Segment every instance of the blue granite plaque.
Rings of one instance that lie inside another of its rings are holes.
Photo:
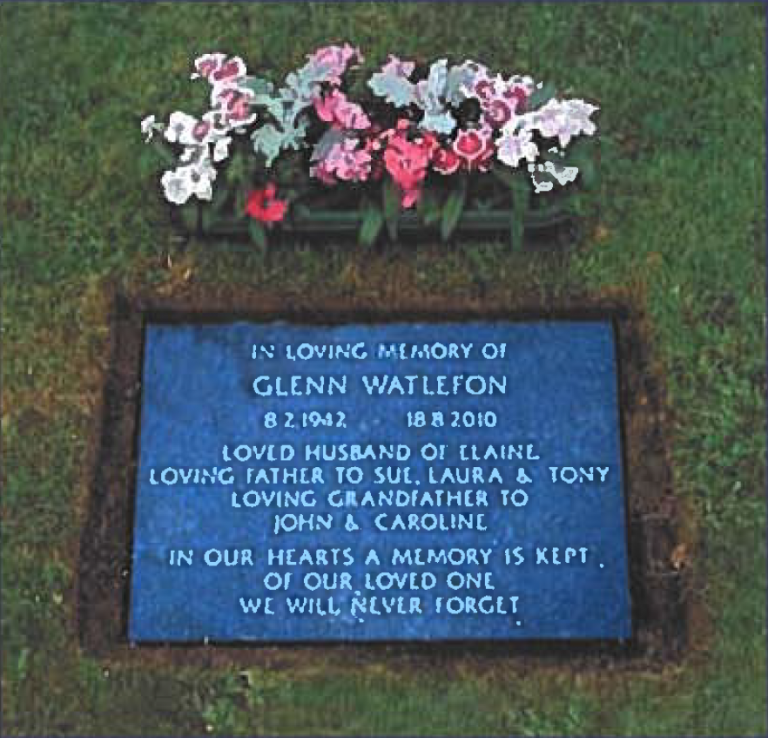
[[[128,632],[131,641],[320,641],[628,638],[631,633],[624,495],[617,392],[617,363],[612,326],[608,320],[314,325],[286,323],[150,324],[146,326]]]

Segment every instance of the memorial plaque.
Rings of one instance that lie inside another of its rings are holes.
[[[632,634],[630,608],[616,351],[610,320],[312,325],[282,322],[176,323],[148,322],[145,330],[128,633],[133,642],[382,641],[498,639],[626,639]]]

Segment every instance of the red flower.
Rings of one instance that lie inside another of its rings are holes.
[[[421,137],[421,146],[426,149],[428,155],[432,157],[439,148],[439,143],[436,135],[430,132],[426,132]]]
[[[492,137],[489,130],[483,129],[473,129],[469,130],[460,130],[453,144],[453,150],[468,170],[477,169],[483,172],[489,168],[494,151]]]
[[[432,157],[432,164],[434,169],[439,173],[445,175],[449,175],[455,173],[460,167],[461,161],[458,155],[451,149],[441,148],[436,149]]]
[[[258,190],[252,190],[248,195],[245,211],[247,215],[261,222],[266,223],[279,222],[284,218],[287,208],[287,202],[279,199],[275,198],[276,189],[275,184],[271,183],[262,189]]]

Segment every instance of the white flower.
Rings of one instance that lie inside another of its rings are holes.
[[[528,96],[532,95],[536,89],[536,84],[532,77],[525,75],[511,75],[506,82],[506,87],[519,87],[523,88]]]
[[[217,171],[211,162],[210,157],[206,156],[194,165],[195,173],[202,177],[208,178],[212,181],[216,179],[217,175]]]
[[[161,182],[166,199],[170,202],[177,205],[181,205],[187,202],[192,193],[192,185],[191,180],[187,171],[188,167],[180,167],[179,169],[166,171],[161,178]]]
[[[211,102],[212,112],[221,112],[219,121],[226,131],[236,127],[246,127],[256,120],[257,114],[251,110],[255,96],[250,89],[233,85],[229,86],[221,85],[212,87]]]
[[[191,76],[191,80],[203,77],[207,79],[212,86],[229,86],[234,85],[247,74],[247,68],[241,57],[228,57],[222,53],[210,53],[197,58],[194,63],[195,71]]]
[[[545,172],[550,175],[562,186],[563,186],[575,180],[578,173],[578,167],[570,166],[560,167],[550,160],[545,163],[537,165],[529,164],[528,169],[531,174],[531,180],[534,186],[536,195],[537,193],[551,191],[554,187],[554,182],[550,179],[544,178],[540,179],[537,175],[540,172]]]
[[[551,181],[543,180],[537,180],[535,176],[536,175],[532,175],[531,180],[533,182],[535,190],[535,194],[539,194],[541,192],[551,191],[553,188],[553,184]]]
[[[187,146],[199,146],[211,141],[214,134],[213,124],[205,119],[200,120],[179,110],[171,114],[168,127],[165,131],[165,139],[172,143],[178,143]]]
[[[195,60],[194,65],[196,71],[191,74],[191,79],[197,79],[203,77],[208,78],[214,70],[220,68],[226,58],[226,54],[222,53],[210,53],[200,56]]]
[[[227,135],[215,141],[213,152],[213,162],[219,162],[225,160],[229,154],[229,146],[232,140],[232,138]]]
[[[489,69],[484,65],[467,58],[461,65],[453,68],[464,75],[460,84],[459,93],[462,99],[475,97],[474,86],[478,81],[489,77]]]
[[[217,172],[207,155],[185,168],[189,170],[188,174],[191,184],[192,192],[198,199],[205,200],[210,200],[212,197],[212,183],[216,178]]]
[[[155,115],[150,115],[141,120],[141,132],[145,137],[145,141],[148,142],[152,141],[153,136],[156,131],[162,131],[162,125],[156,121]]]
[[[179,157],[179,161],[186,164],[198,161],[207,154],[205,147],[193,146],[186,146]]]
[[[549,101],[541,108],[532,114],[533,118],[532,126],[538,129],[543,136],[550,138],[558,137],[561,148],[567,146],[572,137],[582,134],[592,135],[595,131],[597,126],[588,118],[598,108],[581,100],[558,101],[553,99]]]
[[[551,161],[546,163],[545,168],[547,172],[553,175],[560,185],[564,185],[575,180],[579,171],[578,167],[573,166],[559,167]]]
[[[169,119],[169,123],[164,135],[167,141],[171,143],[180,143],[189,145],[195,142],[192,136],[192,131],[197,122],[196,118],[180,111],[173,112]]]
[[[199,160],[173,170],[166,171],[162,176],[161,181],[166,199],[173,204],[181,205],[187,202],[192,195],[202,200],[210,200],[212,196],[212,183],[216,178],[217,172],[206,155]]]
[[[596,125],[588,118],[596,111],[600,109],[598,107],[579,99],[567,100],[568,108],[568,114],[571,120],[578,124],[580,128],[580,132],[589,135],[593,135],[596,130]]]
[[[231,128],[226,119],[224,111],[216,109],[207,112],[202,116],[202,120],[210,124],[212,135],[225,135]]]
[[[212,200],[212,179],[202,176],[195,172],[192,172],[192,181],[193,193],[198,199],[205,200]]]
[[[570,135],[566,114],[566,109],[561,102],[553,99],[549,101],[541,108],[534,113],[533,118],[533,126],[537,128],[543,136],[548,138],[559,137],[561,146],[566,146],[570,139]]]
[[[532,132],[525,128],[516,132],[514,118],[502,130],[502,135],[497,142],[497,158],[504,163],[511,167],[517,167],[523,158],[530,162],[534,161],[538,155],[538,148],[532,140]]]

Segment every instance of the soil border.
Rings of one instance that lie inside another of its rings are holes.
[[[663,381],[652,369],[643,314],[627,295],[571,294],[545,300],[542,296],[450,299],[441,297],[402,300],[323,296],[270,295],[228,285],[224,288],[197,286],[181,295],[169,296],[148,292],[114,292],[110,318],[110,356],[90,449],[89,499],[77,570],[75,619],[80,645],[88,653],[108,660],[207,665],[271,661],[376,661],[390,657],[444,662],[448,659],[519,657],[539,663],[570,663],[579,668],[659,668],[682,657],[688,638],[690,571],[674,557],[681,537],[682,506],[673,493],[669,447],[664,432],[667,411]],[[325,324],[378,322],[500,320],[609,320],[613,323],[618,359],[618,381],[633,626],[632,637],[622,641],[575,639],[562,641],[526,640],[272,642],[131,644],[127,637],[127,624],[144,337],[145,322],[226,322],[238,319]]]

